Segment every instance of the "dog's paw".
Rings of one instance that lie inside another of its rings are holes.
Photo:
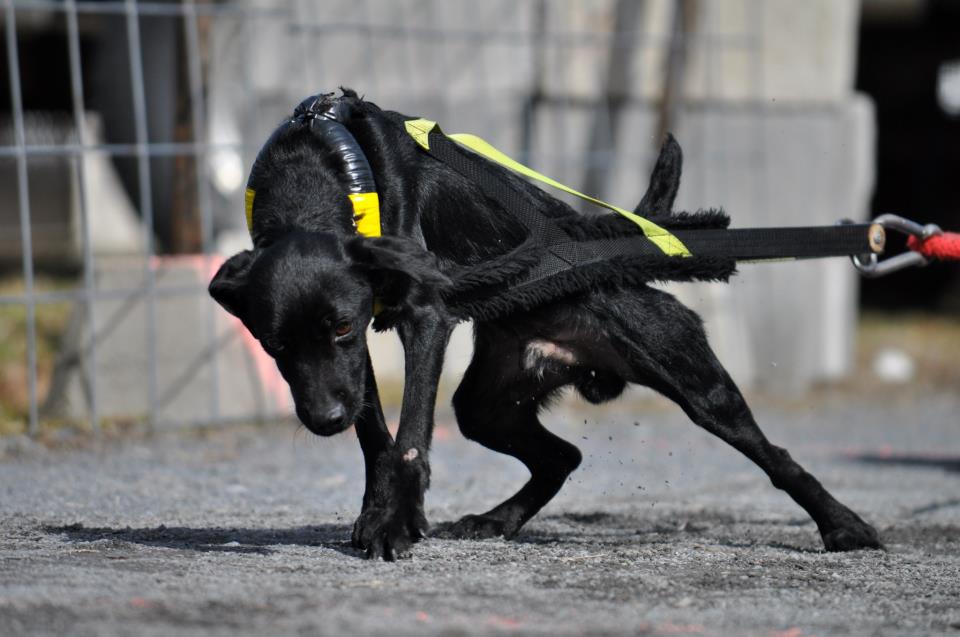
[[[822,538],[826,549],[831,552],[848,551],[867,549],[884,549],[877,531],[870,525],[858,518],[856,522],[823,534]]]
[[[423,510],[422,498],[416,502],[410,504],[405,517],[408,531],[414,542],[418,542],[428,536],[430,526]]]
[[[509,538],[513,534],[506,522],[500,519],[485,515],[467,515],[457,521],[445,526],[435,534],[439,537],[450,539],[485,539],[497,537],[504,537]]]
[[[409,517],[396,510],[376,507],[369,507],[361,513],[354,525],[352,540],[354,547],[364,550],[368,559],[382,559],[386,561],[394,561],[408,557],[413,544],[426,536],[426,520],[422,521],[423,527],[417,527]]]

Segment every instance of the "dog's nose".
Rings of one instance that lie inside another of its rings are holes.
[[[347,425],[347,411],[344,405],[338,402],[331,406],[309,408],[301,405],[297,406],[296,413],[302,423],[312,432],[318,435],[325,436],[333,435],[345,429]]]
[[[322,424],[327,428],[333,428],[338,427],[343,424],[346,414],[345,407],[341,404],[337,404],[325,413],[321,415]]]

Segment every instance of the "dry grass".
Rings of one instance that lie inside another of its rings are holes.
[[[899,314],[895,315],[868,313],[861,318],[858,339],[857,363],[859,369],[870,370],[877,352],[886,347],[898,348],[912,358],[916,365],[916,377],[913,384],[929,388],[960,390],[960,317],[951,317],[943,315],[915,314]],[[880,382],[870,373],[875,382]]]
[[[19,305],[0,306],[0,435],[21,433],[26,430],[29,406],[27,327],[27,307]],[[38,399],[42,402],[46,395],[62,339],[66,330],[71,308],[69,303],[36,305],[36,321]],[[67,288],[72,284],[72,280],[46,277],[36,279],[35,290],[44,291]],[[0,280],[0,294],[7,295],[24,293],[23,283],[19,277]]]

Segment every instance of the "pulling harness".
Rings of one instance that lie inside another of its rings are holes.
[[[418,144],[420,149],[474,183],[522,223],[539,249],[535,263],[529,263],[522,273],[483,288],[516,295],[543,285],[547,279],[574,277],[596,265],[624,259],[648,264],[667,261],[682,271],[687,262],[731,263],[725,272],[722,267],[714,274],[691,274],[686,278],[725,279],[732,273],[735,262],[756,262],[849,256],[857,270],[866,277],[879,277],[910,266],[925,265],[934,259],[960,261],[960,233],[944,233],[936,224],[921,225],[892,214],[881,215],[868,224],[843,221],[834,226],[751,228],[704,227],[667,229],[644,217],[572,189],[516,161],[473,134],[445,134],[436,122],[383,111],[384,116]],[[340,175],[354,210],[357,233],[371,237],[381,236],[379,199],[372,169],[359,144],[343,124],[354,114],[354,102],[322,93],[305,99],[264,145],[265,150],[287,126],[306,124],[340,162]],[[623,216],[638,227],[641,233],[601,238],[574,237],[536,206],[498,170],[491,167],[491,162],[519,175],[550,186]],[[888,229],[908,235],[908,251],[881,261],[878,256],[884,252]],[[252,235],[256,195],[253,184],[257,165],[256,161],[244,196],[248,228]],[[460,303],[476,310],[490,300],[474,290],[473,300]]]

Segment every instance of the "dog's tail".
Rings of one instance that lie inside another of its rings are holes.
[[[676,229],[711,228],[723,229],[729,226],[730,218],[722,209],[711,209],[694,212],[673,212],[673,205],[679,188],[682,170],[683,157],[681,146],[669,132],[662,146],[651,176],[648,189],[633,212],[665,228]]]

